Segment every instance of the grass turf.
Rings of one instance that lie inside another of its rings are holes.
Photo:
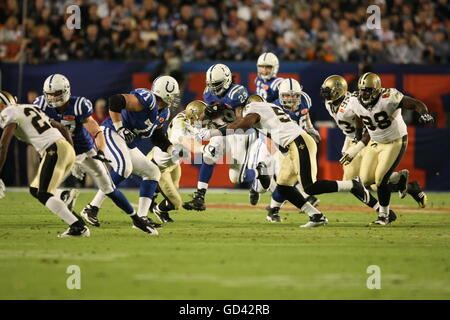
[[[131,228],[130,220],[107,199],[99,216],[103,226],[99,228],[91,227],[91,238],[59,239],[55,237],[67,226],[25,192],[10,192],[0,203],[0,299],[284,299],[450,299],[450,195],[442,193],[429,194],[429,208],[419,210],[411,197],[400,201],[396,194],[391,198],[399,219],[389,227],[369,227],[367,223],[375,219],[376,215],[360,208],[358,201],[346,194],[321,195],[319,209],[323,208],[329,220],[329,226],[312,229],[299,229],[299,225],[307,222],[307,217],[290,208],[282,211],[283,224],[271,224],[265,221],[266,213],[262,206],[255,208],[234,205],[248,205],[247,193],[208,194],[206,199],[211,208],[204,212],[180,211],[171,215],[176,223],[163,225],[157,238]],[[69,290],[66,286],[68,265],[78,265],[81,271],[81,290]],[[366,286],[369,265],[378,265],[381,269],[381,290],[369,290]],[[77,213],[93,197],[93,193],[81,193],[76,206]],[[137,203],[137,192],[125,192],[132,202]],[[259,203],[268,204],[268,195],[264,195]],[[189,199],[188,194],[182,194],[185,200]],[[232,206],[221,208],[220,203]]]

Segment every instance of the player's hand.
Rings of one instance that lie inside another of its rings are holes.
[[[91,159],[95,159],[105,163],[110,163],[111,161],[107,159],[106,158],[103,151],[102,150],[98,150],[96,155],[91,157],[93,158]]]
[[[0,199],[4,198],[5,196],[5,192],[6,188],[4,182],[3,183],[2,179],[0,179]]]
[[[79,163],[78,165],[77,161],[72,168],[71,173],[75,178],[79,180],[83,180],[85,176],[85,172],[81,167]]]
[[[194,135],[194,137],[197,141],[208,140],[211,138],[211,130],[206,128],[200,128]]]
[[[119,135],[119,136],[123,138],[127,144],[131,143],[135,138],[136,136],[133,132],[126,128],[122,127],[118,129],[117,132]]]
[[[317,144],[321,141],[321,138],[319,133],[315,128],[311,127],[312,128],[306,128],[305,130],[314,140]]]
[[[207,119],[214,119],[221,115],[226,108],[225,104],[221,103],[212,103],[214,104],[207,105],[204,111],[204,113]]]
[[[343,154],[343,155],[339,161],[342,165],[347,165],[351,163],[351,162],[361,150],[365,147],[364,143],[360,141],[355,145],[347,149]]]
[[[425,124],[430,123],[434,123],[434,120],[433,115],[432,117],[429,113],[425,113],[421,115],[419,119],[419,123]]]

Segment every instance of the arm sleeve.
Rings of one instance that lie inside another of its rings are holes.
[[[399,107],[401,101],[404,95],[401,92],[394,88],[390,88],[389,91],[387,99],[389,99],[389,101],[387,105],[388,113],[391,114],[395,112]]]
[[[132,94],[136,96],[142,105],[150,110],[154,109],[156,106],[156,98],[153,93],[149,90],[144,88],[139,88],[130,92],[130,94]]]
[[[78,121],[82,122],[93,114],[93,108],[92,103],[90,100],[83,97],[80,97],[75,103],[74,108],[74,112],[76,117]]]
[[[162,151],[167,152],[168,147],[172,144],[169,140],[167,136],[162,128],[159,128],[155,130],[150,138],[153,144],[161,149]]]
[[[17,115],[16,114],[16,109],[13,107],[7,107],[7,108],[3,110],[0,114],[0,127],[3,128],[12,123],[18,123]]]
[[[235,107],[243,106],[247,100],[248,96],[248,92],[246,88],[242,86],[239,86],[239,87],[235,89],[231,89],[231,93],[230,98],[231,102],[230,104],[232,108],[237,108]]]

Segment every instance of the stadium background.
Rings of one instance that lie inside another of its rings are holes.
[[[0,55],[1,87],[16,94],[22,102],[27,102],[28,95],[40,94],[44,79],[51,73],[62,73],[71,80],[72,94],[85,96],[95,102],[117,92],[125,92],[137,87],[150,87],[152,79],[163,73],[170,73],[180,81],[183,92],[183,105],[194,99],[200,99],[205,85],[204,75],[210,64],[224,61],[233,71],[234,81],[243,85],[253,92],[256,73],[256,58],[262,51],[274,51],[280,58],[280,76],[299,79],[305,91],[311,96],[313,104],[311,116],[323,139],[319,147],[319,177],[326,179],[340,179],[343,170],[338,163],[343,136],[333,125],[318,95],[321,82],[330,74],[343,74],[353,89],[358,75],[368,67],[381,76],[384,87],[395,87],[407,94],[424,101],[437,121],[434,126],[420,127],[417,122],[417,115],[412,112],[404,114],[409,130],[409,147],[399,167],[411,170],[411,178],[416,180],[428,190],[450,190],[450,118],[449,11],[448,1],[390,1],[378,0],[373,2],[380,7],[382,16],[382,29],[371,33],[363,27],[367,15],[365,10],[372,1],[277,1],[267,0],[241,1],[173,0],[166,3],[146,0],[102,1],[48,1],[42,0],[28,1],[25,35],[20,26],[22,19],[21,1],[11,0],[0,2]],[[28,147],[17,141],[11,145],[10,156],[2,173],[7,186],[28,186],[30,166]],[[78,4],[81,9],[81,28],[66,35],[64,21],[65,9],[68,4]],[[210,186],[223,187],[235,187],[229,182],[227,165],[218,165]],[[198,166],[183,165],[182,187],[192,187],[196,185]],[[138,182],[133,178],[122,186],[136,186]],[[21,82],[19,61],[24,63]],[[150,144],[140,146],[145,151],[151,149]],[[118,38],[120,47],[113,45]]]

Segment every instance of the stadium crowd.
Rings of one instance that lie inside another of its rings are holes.
[[[317,1],[295,0],[193,0],[189,1],[179,0],[72,0],[68,1],[30,0],[23,32],[21,0],[0,1],[0,59],[4,61],[19,61],[22,46],[28,63],[39,63],[55,61],[100,59],[105,60],[136,60],[161,59],[179,61],[214,60],[255,60],[261,52],[273,51],[282,60],[295,60],[328,62],[415,63],[450,63],[450,4],[448,0],[362,0],[321,0]],[[366,11],[370,4],[378,5],[381,12],[381,29],[369,30],[366,23],[369,15]],[[71,30],[66,27],[67,18],[74,12],[66,13],[66,7],[73,4],[79,5],[81,14],[81,28]]]

